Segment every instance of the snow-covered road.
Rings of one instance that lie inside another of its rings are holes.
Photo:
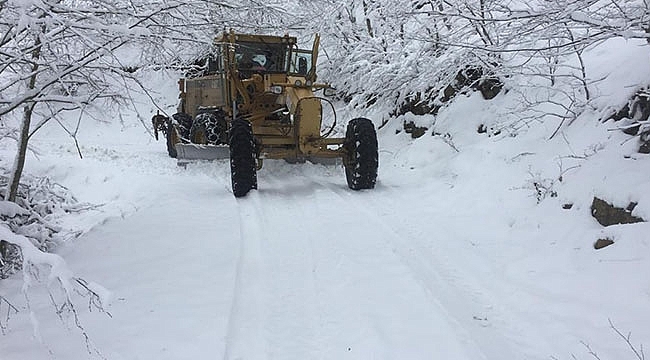
[[[199,164],[187,171],[217,173],[217,182],[207,176],[182,174],[174,181],[152,181],[160,198],[126,217],[111,220],[91,232],[64,256],[77,271],[101,283],[115,293],[116,299],[111,311],[113,319],[97,319],[96,340],[98,349],[109,359],[174,359],[185,358],[262,359],[399,358],[422,359],[440,356],[457,359],[485,358],[466,324],[482,327],[466,312],[467,322],[453,318],[441,303],[435,287],[435,270],[418,265],[414,248],[405,248],[413,234],[401,230],[409,215],[396,214],[392,197],[396,194],[380,185],[374,192],[352,192],[345,187],[341,168],[267,161],[265,169],[260,174],[260,190],[243,199],[235,199],[228,187],[227,163]],[[86,257],[95,250],[105,260],[88,262]]]
[[[378,187],[371,191],[353,192],[346,187],[342,167],[267,161],[259,174],[259,189],[238,200],[231,194],[228,162],[197,163],[181,168],[165,154],[163,144],[132,141],[86,141],[97,145],[83,147],[84,160],[78,160],[73,146],[44,143],[49,151],[30,163],[33,172],[44,173],[69,187],[81,200],[106,204],[98,210],[69,217],[69,226],[85,229],[86,234],[58,249],[76,275],[103,285],[114,294],[109,316],[87,308],[82,299],[77,308],[89,343],[70,319],[58,319],[43,288],[30,290],[30,305],[36,316],[41,343],[35,337],[20,289],[20,276],[0,283],[4,294],[24,311],[10,319],[8,335],[0,337],[0,360],[80,359],[141,360],[218,359],[510,359],[589,358],[585,343],[607,359],[628,357],[628,347],[609,327],[609,319],[640,343],[650,338],[650,286],[645,223],[619,229],[629,246],[610,247],[607,252],[595,252],[591,246],[600,229],[588,216],[588,200],[578,200],[572,211],[562,210],[559,198],[537,204],[523,184],[527,166],[503,159],[514,150],[468,141],[460,154],[436,139],[407,144],[393,135],[394,129],[384,129]]]
[[[481,358],[480,352],[471,339],[444,310],[428,286],[428,276],[404,261],[398,243],[402,236],[394,231],[376,211],[384,212],[388,209],[368,209],[362,198],[373,196],[369,193],[352,193],[344,188],[339,177],[319,177],[300,175],[298,167],[293,167],[294,173],[280,174],[284,167],[280,166],[269,176],[260,177],[264,188],[245,199],[239,200],[241,246],[230,330],[226,339],[226,358],[324,359],[337,358],[428,358],[441,355],[458,359]]]
[[[308,164],[296,166],[269,160],[260,175],[260,190],[243,199],[235,199],[230,191],[227,162],[193,164],[186,170],[173,168],[173,160],[162,158],[164,172],[141,167],[148,162],[138,156],[139,171],[132,173],[119,168],[121,182],[146,199],[121,216],[109,219],[60,252],[73,270],[109,288],[115,295],[109,319],[101,314],[83,314],[83,325],[94,343],[90,347],[109,359],[194,359],[198,358],[257,359],[405,358],[422,359],[440,356],[457,359],[485,358],[466,326],[448,314],[432,286],[431,270],[417,265],[414,249],[404,248],[412,235],[390,224],[405,224],[407,215],[398,215],[390,198],[398,194],[380,185],[376,191],[352,192],[346,188],[341,168]],[[70,334],[61,333],[56,323],[44,322],[40,330],[47,347],[58,358],[82,358],[86,350],[72,327]],[[43,347],[26,348],[9,346],[9,353],[36,359],[46,355]],[[47,319],[48,303],[44,303],[38,312]],[[79,341],[62,340],[71,335]],[[28,336],[30,329],[26,327],[21,334]],[[120,154],[111,158],[120,163]],[[134,157],[124,157],[125,164]]]

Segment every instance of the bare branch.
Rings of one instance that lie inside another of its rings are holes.
[[[0,316],[3,316],[0,319],[0,331],[5,334],[7,330],[7,325],[12,315],[18,314],[19,312],[18,308],[14,306],[11,302],[1,295],[0,296]],[[6,313],[3,309],[3,307],[6,307]]]
[[[621,338],[623,339],[630,349],[634,354],[638,360],[645,360],[645,358],[642,345],[641,345],[639,349],[635,349],[637,348],[631,343],[631,332],[627,334],[627,336],[623,334],[616,328],[611,320],[612,319],[608,319],[609,325],[610,323],[610,328]]]

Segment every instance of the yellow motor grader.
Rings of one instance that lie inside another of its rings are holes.
[[[353,190],[368,189],[375,187],[378,165],[378,149],[376,133],[373,123],[365,118],[352,119],[347,125],[345,137],[331,137],[336,121],[336,114],[330,101],[318,93],[326,95],[334,90],[326,83],[317,83],[316,67],[319,42],[317,34],[311,50],[298,49],[296,37],[247,34],[239,34],[230,30],[215,39],[213,52],[206,61],[203,73],[179,80],[180,100],[178,112],[170,117],[158,114],[152,120],[157,139],[159,131],[165,135],[169,155],[182,160],[230,158],[232,191],[236,197],[244,196],[252,189],[257,189],[257,170],[261,169],[263,159],[284,159],[291,163],[309,160],[342,158],[348,185]],[[330,106],[334,119],[327,129],[322,128],[323,106]]]

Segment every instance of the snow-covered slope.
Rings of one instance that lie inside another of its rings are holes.
[[[22,311],[10,317],[8,333],[0,338],[0,359],[255,359],[549,359],[592,358],[591,350],[601,359],[635,359],[627,344],[610,326],[626,334],[637,349],[650,343],[650,268],[648,223],[602,227],[589,214],[593,196],[600,196],[622,206],[638,201],[634,214],[649,219],[650,156],[636,153],[636,144],[619,131],[610,131],[618,125],[595,121],[599,114],[589,111],[548,141],[558,123],[535,124],[516,136],[478,134],[478,124],[496,124],[501,109],[511,106],[515,96],[506,93],[488,102],[476,94],[458,98],[436,118],[405,115],[380,128],[380,177],[375,190],[356,192],[346,189],[342,167],[308,164],[294,165],[268,160],[259,174],[259,190],[240,200],[231,195],[228,163],[224,161],[192,164],[183,169],[166,156],[163,142],[155,142],[132,113],[121,113],[124,123],[82,124],[80,136],[83,161],[64,133],[51,126],[34,140],[43,154],[28,161],[29,172],[47,175],[68,187],[82,201],[105,204],[100,208],[64,219],[67,226],[86,232],[57,249],[77,275],[101,284],[112,292],[110,315],[89,310],[82,301],[77,308],[88,342],[71,319],[56,317],[44,287],[29,290],[30,306],[37,321],[40,341],[36,339],[18,276],[0,283],[2,294]],[[612,104],[621,92],[627,92],[637,73],[621,73],[599,85],[603,102]],[[431,127],[424,137],[413,139],[401,130],[403,119]],[[158,88],[171,90],[159,95],[169,110],[175,106],[174,79],[160,78]],[[616,244],[596,251],[593,243],[606,236]],[[140,109],[143,116],[154,111],[143,102]],[[120,118],[116,113],[107,113],[107,120]]]

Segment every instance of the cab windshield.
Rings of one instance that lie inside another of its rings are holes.
[[[245,42],[238,42],[236,48],[235,57],[239,71],[245,71],[285,73],[287,70],[287,44],[272,44]]]

